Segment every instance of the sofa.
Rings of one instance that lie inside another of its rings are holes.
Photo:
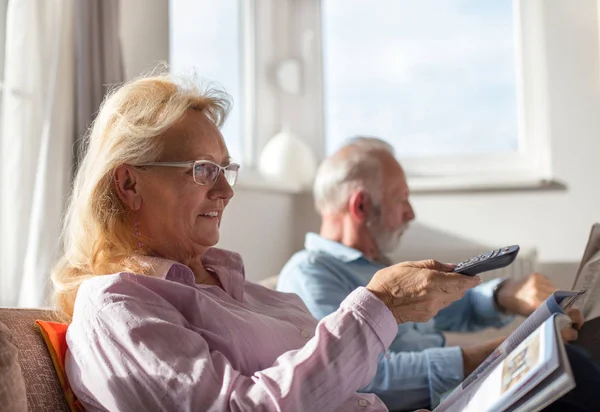
[[[4,324],[8,329],[12,342],[18,349],[18,361],[25,386],[25,393],[28,412],[53,412],[70,411],[48,349],[39,329],[35,324],[35,320],[55,321],[52,310],[39,309],[6,308],[0,307],[0,325]],[[276,284],[277,277],[275,276],[261,283],[265,286],[274,289]],[[22,396],[21,392],[17,393],[10,386],[11,393],[4,396]],[[0,403],[2,399],[2,389],[0,386]],[[0,338],[0,345],[6,344]],[[2,372],[2,366],[0,362],[0,372]],[[2,405],[0,404],[0,410],[4,410]],[[4,349],[0,346],[0,353]]]
[[[67,403],[51,358],[50,354],[39,330],[35,323],[37,319],[50,321],[54,320],[52,311],[40,309],[0,308],[0,322],[7,326],[12,336],[12,341],[18,348],[18,359],[23,380],[24,380],[28,411],[33,412],[66,412],[70,410]]]

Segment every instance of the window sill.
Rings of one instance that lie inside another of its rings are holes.
[[[555,179],[529,176],[483,175],[471,176],[439,177],[408,176],[408,185],[412,194],[422,195],[449,194],[484,193],[527,191],[561,191],[566,190],[566,185]],[[255,170],[246,169],[239,179],[236,186],[236,191],[245,191],[286,194],[290,195],[311,194],[311,187],[304,186],[268,179],[262,176]]]
[[[479,175],[474,176],[434,177],[408,176],[408,183],[411,193],[416,194],[440,194],[451,193],[455,194],[468,193],[514,192],[515,191],[561,191],[567,189],[564,184],[552,178],[547,178],[528,176],[511,176],[497,175],[493,176]]]

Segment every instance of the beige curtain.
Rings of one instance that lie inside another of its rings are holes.
[[[8,2],[3,97],[1,109],[0,154],[0,306],[19,306],[38,307],[47,304],[50,287],[49,274],[60,250],[60,235],[61,221],[70,189],[74,161],[73,152],[80,146],[79,139],[97,112],[104,93],[111,84],[122,81],[122,64],[118,18],[118,0],[12,0]]]
[[[60,222],[70,183],[74,129],[74,115],[73,18],[74,0],[21,0],[8,2],[2,113],[2,127],[0,131],[0,175],[2,191],[0,202],[0,305],[15,306],[40,306],[47,296],[49,270],[55,259],[60,229]]]
[[[77,0],[75,7],[76,87],[76,132],[78,138],[75,145],[75,152],[78,153],[85,149],[82,145],[82,138],[98,110],[103,97],[111,86],[122,82],[124,77],[121,43],[119,36],[119,0]],[[78,161],[76,156],[75,165]]]

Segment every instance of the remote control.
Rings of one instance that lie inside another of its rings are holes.
[[[484,272],[505,267],[512,263],[516,257],[519,251],[519,245],[513,245],[494,250],[488,252],[458,263],[454,271],[461,274],[471,276]]]

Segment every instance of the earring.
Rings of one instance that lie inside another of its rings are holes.
[[[143,243],[141,241],[141,237],[139,229],[139,221],[136,219],[134,219],[134,229],[137,240],[137,245],[138,249],[141,249],[143,247]]]

